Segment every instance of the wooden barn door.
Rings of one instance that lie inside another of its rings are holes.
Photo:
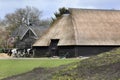
[[[57,55],[58,53],[58,46],[57,45],[59,41],[59,39],[51,39],[51,42],[49,46],[49,52],[50,56],[59,56]]]

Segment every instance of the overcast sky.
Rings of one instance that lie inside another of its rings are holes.
[[[23,8],[27,6],[35,7],[39,9],[41,11],[43,11],[43,17],[44,19],[52,17],[54,12],[55,12],[59,9],[58,8],[62,7],[73,8],[88,8],[92,9],[90,8],[103,9],[120,9],[120,0],[0,0],[0,18],[2,18],[3,19],[6,14],[9,13],[13,13],[16,9],[21,8]]]

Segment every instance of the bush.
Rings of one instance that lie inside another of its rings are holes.
[[[0,49],[0,53],[3,53],[3,51],[1,47]]]

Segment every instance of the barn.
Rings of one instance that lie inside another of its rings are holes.
[[[30,25],[29,26],[24,24],[22,25],[19,26],[21,27],[16,28],[12,33],[10,38],[14,40],[14,44],[16,48],[22,48],[20,49],[27,48],[31,48],[31,47],[36,40],[39,39],[44,32],[44,30],[45,32],[48,27],[46,24],[46,26],[42,26]]]
[[[120,46],[120,10],[111,10],[93,9],[84,9],[70,8],[69,11],[69,13],[65,14],[63,14],[60,18],[55,21],[53,25],[51,25],[51,26],[45,34],[33,44],[33,48],[35,52],[35,57],[52,56],[61,56],[72,57],[85,56],[89,56],[99,54],[99,53],[108,51],[112,50],[112,49]]]

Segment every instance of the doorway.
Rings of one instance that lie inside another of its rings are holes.
[[[60,39],[51,39],[51,41],[49,47],[49,52],[50,56],[58,56],[58,45],[57,47],[59,40]]]

